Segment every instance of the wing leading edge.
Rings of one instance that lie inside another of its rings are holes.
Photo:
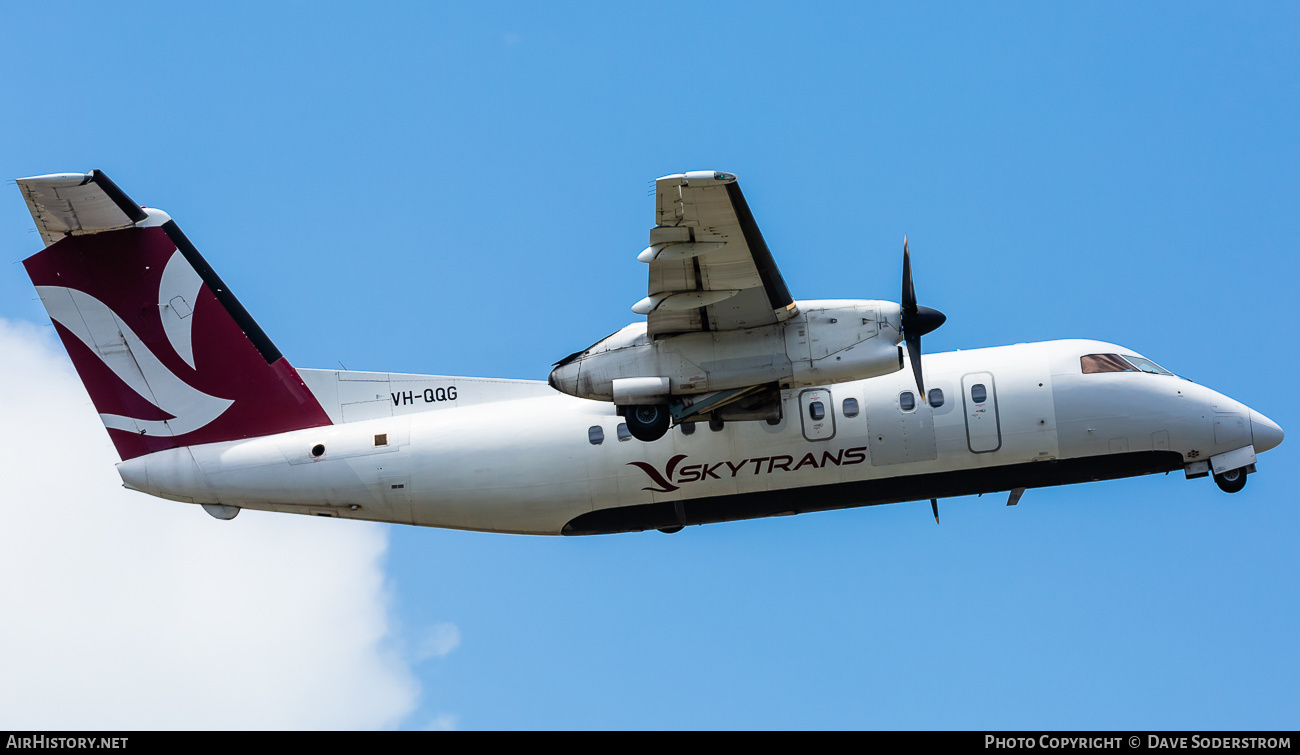
[[[656,226],[650,231],[650,245],[638,258],[649,265],[648,296],[632,308],[635,313],[648,315],[647,331],[651,337],[684,332],[733,330],[775,324],[797,314],[797,309],[733,174],[714,171],[700,171],[662,177],[656,181]]]

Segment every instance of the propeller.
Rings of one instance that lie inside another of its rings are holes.
[[[923,384],[921,360],[921,337],[937,329],[946,321],[946,315],[932,308],[918,306],[912,278],[907,240],[905,236],[901,308],[901,326],[902,332],[918,388],[923,401],[929,402]]]

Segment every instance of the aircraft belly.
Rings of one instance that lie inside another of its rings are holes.
[[[735,494],[599,509],[575,518],[564,526],[563,535],[603,534],[739,520],[779,515],[1007,491],[1017,488],[1044,487],[1167,472],[1183,466],[1178,453],[1149,451],[1110,456],[1029,462],[888,476],[870,480],[853,480],[795,490],[748,491]]]

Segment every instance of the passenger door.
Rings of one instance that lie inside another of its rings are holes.
[[[983,453],[997,451],[1001,445],[999,420],[994,382],[991,373],[981,372],[966,374],[962,379],[963,391],[963,400],[969,449],[974,453]]]
[[[809,441],[828,440],[834,437],[835,433],[834,413],[831,392],[824,388],[803,390],[800,395],[800,413],[804,436]]]

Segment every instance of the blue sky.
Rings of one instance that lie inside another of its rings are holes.
[[[807,4],[697,3],[685,14],[604,4],[119,4],[8,5],[0,14],[6,73],[0,80],[0,176],[103,169],[138,202],[168,210],[295,366],[544,378],[552,362],[628,323],[646,280],[636,257],[653,222],[652,179],[696,168],[735,172],[795,298],[898,298],[902,236],[909,236],[920,301],[949,315],[927,352],[1080,336],[1120,342],[1297,430],[1300,401],[1280,380],[1295,372],[1296,239],[1300,238],[1300,12],[1294,4]],[[239,617],[256,597],[315,596],[274,627],[317,652],[295,667],[248,633],[241,652],[273,659],[243,671],[204,661],[221,644],[191,646],[203,685],[236,699],[268,686],[300,704],[269,712],[234,707],[213,721],[197,696],[159,720],[137,717],[167,683],[129,685],[122,714],[107,725],[455,728],[1290,728],[1298,722],[1297,577],[1294,439],[1264,456],[1240,495],[1173,475],[1032,491],[1012,510],[998,496],[944,500],[938,528],[924,502],[643,534],[577,539],[527,538],[246,514],[230,523],[117,489],[106,436],[76,390],[41,395],[61,369],[46,316],[19,263],[0,268],[0,313],[10,348],[0,360],[14,387],[0,397],[0,416],[29,417],[31,404],[58,408],[57,421],[34,414],[53,446],[87,443],[95,474],[69,502],[34,481],[90,475],[59,452],[16,443],[5,526],[13,541],[63,543],[94,525],[138,533],[129,565],[106,553],[97,569],[139,576],[194,566],[168,539],[189,532],[236,585],[218,608]],[[0,700],[23,698],[26,680],[55,672],[88,689],[104,681],[94,657],[168,674],[164,654],[150,643],[98,652],[89,637],[113,629],[104,612],[82,617],[60,642],[90,648],[63,669],[54,650],[19,679],[0,680]],[[0,204],[0,248],[16,263],[41,247],[17,190]],[[52,601],[84,594],[75,576],[31,571],[11,556],[0,598],[21,596],[35,581]],[[187,587],[135,579],[155,625],[189,608]],[[352,719],[311,718],[316,673],[331,678],[343,706],[383,699]],[[2,725],[103,723],[73,706],[35,707]],[[343,562],[371,578],[317,595],[309,578]],[[322,544],[292,561],[253,562],[277,541]],[[345,642],[332,618],[350,613],[374,619]],[[54,515],[63,505],[113,510],[110,518]]]

